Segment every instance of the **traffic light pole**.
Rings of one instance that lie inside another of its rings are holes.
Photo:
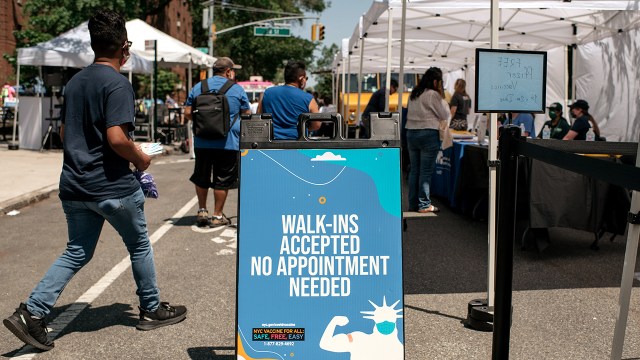
[[[243,24],[235,26],[218,31],[214,32],[216,36],[235,30],[245,27],[254,25],[258,25],[262,24],[266,22],[284,20],[308,19],[314,19],[318,20],[318,17],[298,16],[292,16],[288,17],[285,17],[266,19]]]

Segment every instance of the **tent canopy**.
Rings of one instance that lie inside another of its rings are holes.
[[[18,58],[17,60],[19,65],[43,66],[55,66],[79,68],[85,67],[92,63],[94,59],[94,53],[90,45],[90,38],[88,28],[88,22],[85,22],[80,25],[48,41],[40,43],[32,47],[18,49]],[[134,51],[131,51],[131,57],[122,69],[123,72],[146,73],[152,73],[154,64]]]
[[[216,58],[206,54],[194,48],[189,45],[174,38],[139,19],[135,19],[127,22],[126,24],[129,40],[133,42],[132,47],[132,51],[151,61],[155,58],[153,50],[149,51],[145,51],[145,40],[157,40],[158,61],[161,66],[168,67],[179,66],[191,63],[195,65],[199,65],[207,67],[212,67]]]
[[[169,67],[191,64],[211,67],[215,61],[214,57],[207,55],[155,28],[138,19],[127,21],[126,26],[129,38],[133,43],[131,50],[131,58],[123,68],[123,72],[148,73],[153,72],[154,51],[145,51],[145,40],[157,40],[158,54],[158,64],[162,67]],[[86,67],[94,61],[94,54],[90,44],[90,38],[87,21],[80,25],[46,42],[40,43],[32,47],[18,49],[18,64],[23,65],[46,66]]]
[[[501,0],[499,4],[500,10],[500,29],[499,38],[502,48],[526,50],[547,50],[565,45],[586,43],[627,32],[640,26],[640,11],[628,11],[638,10],[639,2],[631,0],[611,0],[593,1],[575,0],[568,2],[558,0],[545,1]],[[406,3],[405,38],[405,66],[409,72],[421,63],[427,67],[436,66],[448,69],[455,69],[468,64],[474,64],[475,48],[490,46],[490,2],[485,0],[411,0]],[[391,59],[391,66],[397,69],[399,65],[398,53],[400,48],[402,0],[389,0],[373,3],[356,27],[348,41],[347,52],[351,52],[351,72],[359,72],[360,38],[365,38],[363,70],[367,71],[367,62],[375,69],[382,63],[386,67],[387,55],[388,25],[392,24],[392,51],[397,52]],[[334,63],[335,68],[344,58],[338,57]]]
[[[556,0],[548,1],[499,0],[499,47],[503,49],[522,50],[539,50],[548,52],[547,101],[568,101],[566,77],[567,64],[566,45],[575,45],[573,64],[575,91],[571,97],[587,99],[592,106],[592,112],[609,140],[617,141],[636,140],[640,131],[640,117],[632,100],[637,97],[639,91],[629,79],[637,79],[640,73],[631,63],[637,58],[640,27],[640,2],[635,0],[569,1]],[[475,48],[489,48],[491,31],[490,2],[485,0],[407,0],[406,4],[404,73],[420,73],[434,65],[448,72],[457,73],[462,69],[467,69],[460,75],[467,78],[467,92],[475,86]],[[335,73],[386,72],[388,62],[392,72],[400,72],[400,53],[403,0],[386,0],[373,3],[356,26],[350,38],[343,40],[343,47],[332,63]],[[362,70],[360,70],[360,48],[363,44]],[[391,42],[391,54],[387,54],[387,43]],[[389,23],[392,27],[389,39]]]

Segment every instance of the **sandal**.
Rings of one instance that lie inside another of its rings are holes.
[[[418,213],[436,213],[440,211],[440,209],[433,205],[430,205],[430,207],[424,209],[420,209],[419,208]]]

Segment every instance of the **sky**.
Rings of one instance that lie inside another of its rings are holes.
[[[343,38],[350,38],[361,16],[371,7],[373,0],[329,0],[331,4],[320,16],[319,22],[325,26],[325,39],[321,43],[318,49],[320,49],[324,46],[329,46],[333,43],[340,46]],[[305,19],[302,26],[294,25],[292,31],[294,35],[309,39],[311,38],[311,25],[316,21],[313,19]],[[311,76],[308,86],[315,86],[315,79]],[[309,16],[317,16],[316,14],[308,13]],[[317,57],[320,54],[318,50],[316,53]]]
[[[340,46],[342,38],[346,38],[350,37],[358,22],[359,17],[367,11],[371,6],[374,0],[330,0],[330,7],[323,12],[320,16],[319,22],[325,26],[325,39],[321,45],[329,46],[334,43]],[[311,35],[311,25],[316,21],[312,19],[306,19],[302,27],[296,27],[293,34],[310,39]],[[309,16],[317,16],[316,14],[308,13]]]

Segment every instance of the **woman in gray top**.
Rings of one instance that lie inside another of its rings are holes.
[[[439,212],[438,208],[432,205],[430,198],[430,185],[431,177],[435,167],[436,158],[441,145],[439,134],[440,123],[447,120],[449,116],[449,109],[444,99],[442,72],[439,68],[432,67],[425,72],[420,82],[413,90],[409,98],[407,114],[407,121],[405,127],[407,131],[407,142],[410,161],[409,184],[409,210],[422,213]]]

